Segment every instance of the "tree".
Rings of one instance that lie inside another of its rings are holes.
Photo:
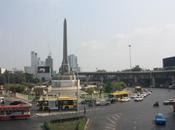
[[[16,92],[23,93],[27,87],[27,86],[20,84],[5,84],[4,88],[5,87],[8,91],[9,90],[13,92]]]
[[[39,79],[34,76],[34,75],[26,73],[21,72],[23,71],[14,72],[14,73],[7,71],[5,71],[3,75],[2,73],[0,76],[0,82],[4,81],[3,82],[4,84],[7,83],[15,83],[19,84],[24,83],[38,83],[39,81]]]
[[[3,85],[5,82],[5,76],[1,74],[0,75],[0,85]]]
[[[113,91],[119,90],[119,91],[123,90],[126,86],[124,82],[112,82],[111,87],[112,85]]]
[[[93,94],[95,89],[93,88],[89,88],[85,91],[90,95],[92,95]]]
[[[103,91],[107,93],[111,93],[113,90],[112,85],[111,87],[111,82],[108,82],[104,84]]]
[[[142,71],[143,69],[138,65],[137,65],[130,70],[134,71]]]
[[[101,69],[97,70],[96,72],[107,72],[107,71],[103,69],[99,70]]]

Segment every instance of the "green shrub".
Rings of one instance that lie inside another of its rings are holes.
[[[87,120],[87,118],[81,118],[79,121],[78,126],[78,130],[84,130]]]
[[[49,122],[44,122],[43,126],[44,130],[84,130],[84,128],[86,124],[87,118],[82,118],[78,119],[67,121],[53,123]]]
[[[20,93],[24,92],[27,87],[26,85],[18,84],[5,84],[5,88],[8,90],[15,92],[19,92]]]

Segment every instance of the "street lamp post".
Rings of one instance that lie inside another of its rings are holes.
[[[129,53],[130,65],[130,70],[132,68],[131,55],[131,45],[127,46],[129,47]]]

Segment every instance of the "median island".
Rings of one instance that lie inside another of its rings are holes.
[[[76,118],[61,120],[56,120],[49,122],[45,122],[44,125],[43,124],[45,130],[85,130],[86,122],[87,122],[87,118],[85,117],[79,117],[81,118]]]

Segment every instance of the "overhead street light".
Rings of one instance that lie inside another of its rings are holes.
[[[130,71],[132,67],[131,56],[131,45],[127,46],[129,47],[129,53],[130,65]]]

